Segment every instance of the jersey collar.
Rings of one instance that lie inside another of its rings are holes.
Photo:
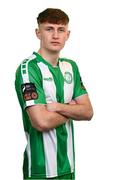
[[[45,64],[49,66],[54,68],[59,66],[59,62],[60,58],[58,58],[58,61],[57,66],[54,66],[52,65],[44,59],[41,55],[36,52],[33,52],[33,53],[37,58],[38,59]]]

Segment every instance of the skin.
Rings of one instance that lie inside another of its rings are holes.
[[[92,110],[93,112],[92,108],[88,95],[83,95],[85,96],[82,96],[76,99],[71,101],[69,104],[65,104],[57,103],[56,102],[47,104],[47,109],[52,112],[56,112],[66,116],[66,117],[76,120],[90,120],[92,116]]]
[[[89,98],[88,95],[84,95],[82,96],[81,96],[76,99],[70,100],[72,101],[67,104],[55,103],[55,102],[45,105],[35,105],[27,108],[27,112],[30,118],[33,127],[40,131],[47,131],[57,127],[62,124],[69,120],[70,117],[74,120],[91,120],[91,119],[93,115],[93,111],[91,103]],[[68,23],[67,25],[57,24],[51,24],[46,22],[39,25],[39,28],[35,30],[36,34],[36,35],[40,41],[40,48],[37,52],[52,65],[55,66],[57,63],[59,56],[60,52],[63,48],[70,35],[70,31],[68,29]]]
[[[53,65],[56,65],[58,57],[59,57],[59,54],[61,50],[65,45],[65,44],[69,37],[70,33],[70,31],[68,29],[68,24],[66,25],[62,25],[46,23],[41,23],[43,24],[40,24],[38,29],[35,30],[37,36],[40,41],[40,48],[38,52],[40,55],[50,63]]]

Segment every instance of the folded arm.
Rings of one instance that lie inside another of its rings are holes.
[[[32,126],[38,130],[41,131],[47,131],[51,129],[55,128],[69,120],[66,116],[65,118],[65,115],[62,115],[56,112],[51,112],[47,110],[46,105],[34,105],[32,106],[27,108],[26,110],[28,114],[31,121]]]
[[[51,103],[47,105],[47,109],[50,111],[60,113],[62,115],[64,115],[68,117],[68,118],[72,118],[74,120],[91,120],[91,119],[93,115],[93,111],[91,103],[89,99],[88,95],[84,95],[79,97],[75,100],[72,100],[74,101],[68,104],[56,103]]]

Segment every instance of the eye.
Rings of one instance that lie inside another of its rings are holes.
[[[46,28],[46,31],[52,31],[52,28]]]
[[[48,28],[45,30],[49,31],[52,29]]]
[[[65,32],[65,29],[64,28],[60,28],[59,31],[61,32]]]

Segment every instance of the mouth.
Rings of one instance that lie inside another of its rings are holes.
[[[60,45],[60,42],[51,42],[51,44],[56,45]]]

